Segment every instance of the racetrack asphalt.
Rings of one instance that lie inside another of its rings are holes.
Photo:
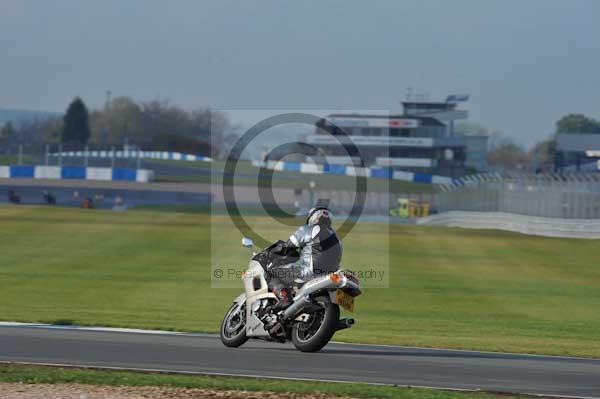
[[[129,331],[7,324],[0,326],[0,361],[45,364],[138,369],[177,372],[358,382],[458,389],[477,390],[549,395],[600,398],[600,360],[530,355],[353,344],[330,343],[319,353],[302,353],[295,350],[291,344],[285,344],[251,341],[236,349],[224,347],[217,336],[206,334],[175,334],[159,332],[148,333]]]

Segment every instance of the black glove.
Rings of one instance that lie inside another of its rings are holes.
[[[276,254],[281,256],[285,256],[285,253],[287,249],[286,243],[283,241],[279,240],[276,244],[270,251],[271,254]]]

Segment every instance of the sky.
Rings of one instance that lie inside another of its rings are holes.
[[[349,109],[398,111],[409,86],[417,93],[427,93],[430,99],[444,99],[450,93],[469,93],[470,120],[503,132],[527,146],[548,136],[561,116],[576,111],[600,119],[600,0],[433,0],[355,1],[313,0],[304,1],[94,0],[0,0],[0,107],[62,112],[74,96],[81,96],[91,108],[104,105],[107,90],[139,100],[166,99],[185,108],[204,107],[239,110],[284,109]]]

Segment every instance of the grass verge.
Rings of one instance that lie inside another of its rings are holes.
[[[389,280],[389,288],[366,288],[357,300],[354,328],[338,332],[334,338],[339,341],[592,357],[600,358],[600,294],[600,246],[597,241],[535,237],[497,231],[396,225],[360,224],[344,239],[344,265],[359,270],[380,265]],[[170,212],[120,212],[58,208],[2,206],[0,210],[0,320],[122,327],[217,333],[225,310],[243,288],[239,276],[246,267],[249,255],[248,250],[240,246],[241,233],[233,227],[228,216]],[[294,228],[263,217],[245,218],[254,229],[268,239],[286,239]],[[213,276],[217,267],[230,279],[223,289]]]
[[[260,169],[254,166],[248,161],[239,161],[236,166],[234,184],[251,186],[283,188],[296,188],[309,189],[311,180],[316,184],[317,189],[355,191],[355,177],[346,176],[321,174],[305,174],[297,172],[283,171],[272,171],[272,179],[268,176],[259,176]],[[189,182],[222,184],[225,161],[215,161],[210,163],[167,160],[146,161],[147,168],[156,169],[156,181],[163,182]],[[405,181],[374,178],[368,178],[368,192],[420,193],[427,194],[435,191],[435,187],[431,184],[417,183]],[[168,167],[168,174],[160,167]]]
[[[122,386],[149,386],[208,389],[215,390],[291,393],[302,394],[319,393],[360,398],[411,399],[447,399],[451,398],[478,399],[486,399],[499,398],[500,395],[478,392],[462,392],[415,388],[405,388],[390,386],[383,386],[354,383],[340,383],[269,379],[227,377],[197,376],[171,374],[145,373],[88,369],[32,366],[0,365],[0,382],[32,384],[80,384]],[[503,398],[514,397],[502,394]]]

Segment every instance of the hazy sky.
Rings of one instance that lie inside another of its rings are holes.
[[[0,107],[63,111],[71,97],[79,94],[92,108],[104,104],[107,88],[117,95],[129,95],[140,101],[160,97],[189,108],[200,106],[234,109],[334,109],[338,108],[399,110],[398,101],[404,97],[408,85],[437,99],[452,93],[470,93],[471,120],[502,130],[526,144],[545,137],[562,114],[579,111],[600,118],[600,0],[455,0],[337,1],[229,1],[37,0],[0,0]]]

